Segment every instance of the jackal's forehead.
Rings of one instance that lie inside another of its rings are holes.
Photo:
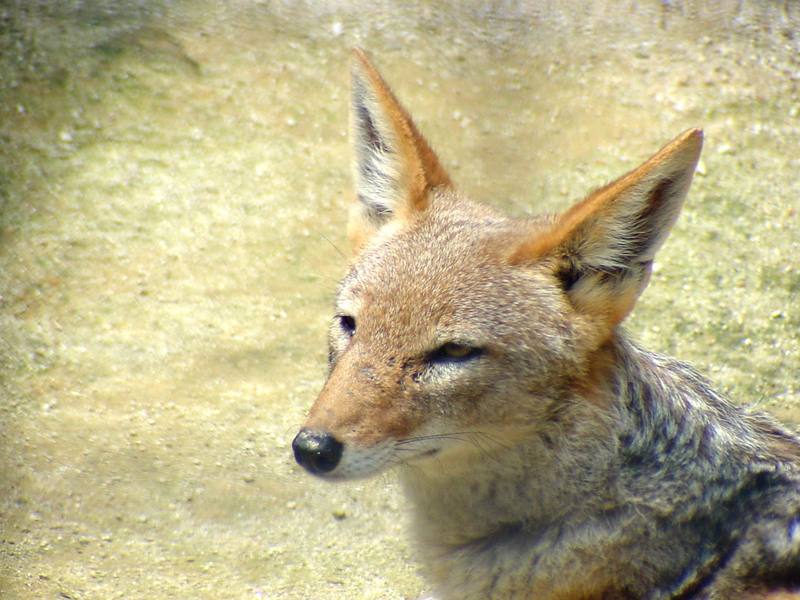
[[[506,259],[515,239],[520,237],[520,226],[512,221],[493,219],[448,221],[443,219],[422,222],[383,241],[380,245],[365,251],[342,282],[337,299],[337,309],[341,312],[359,316],[363,327],[380,326],[383,334],[394,333],[435,343],[441,337],[477,336],[490,329],[497,334],[497,328],[511,324],[509,320],[519,318],[519,306],[513,307],[508,304],[520,285],[533,287],[526,301],[534,303],[537,293],[545,293],[544,286],[536,285],[536,274],[510,265]]]

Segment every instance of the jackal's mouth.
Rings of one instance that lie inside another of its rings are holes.
[[[413,462],[434,457],[451,456],[451,452],[472,451],[489,454],[507,446],[496,432],[484,430],[447,430],[438,423],[432,423],[427,426],[428,431],[423,431],[418,435],[395,441],[394,446],[399,455],[397,462]]]
[[[431,458],[439,454],[442,449],[437,447],[438,448],[431,448],[423,450],[413,454],[403,457],[402,458],[401,462],[411,462]]]

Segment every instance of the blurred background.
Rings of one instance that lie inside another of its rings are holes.
[[[757,405],[789,421],[800,422],[800,4],[792,0],[629,1],[303,2],[182,0],[1,0],[0,5],[0,597],[5,598],[415,598],[424,591],[405,535],[406,507],[391,472],[371,481],[332,485],[307,478],[293,463],[288,445],[325,379],[327,325],[335,284],[347,267],[346,209],[351,196],[347,120],[349,48],[367,48],[465,193],[517,215],[556,211],[634,166],[687,127],[704,127],[707,144],[685,211],[660,256],[650,285],[627,327],[647,347],[691,361],[736,401]]]

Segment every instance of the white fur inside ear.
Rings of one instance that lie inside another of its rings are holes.
[[[401,197],[401,185],[403,176],[398,149],[397,133],[365,76],[357,71],[353,73],[352,96],[352,140],[354,152],[354,172],[357,196],[365,211],[364,215],[374,224],[380,224],[395,213]]]
[[[677,138],[635,170],[594,192],[566,213],[567,232],[559,243],[563,259],[556,273],[575,306],[593,315],[602,315],[607,323],[615,326],[628,314],[648,282],[655,254],[664,242],[678,217],[689,188],[702,145],[702,133],[698,130],[690,130]]]
[[[653,262],[656,253],[666,239],[680,212],[692,178],[692,170],[687,172],[684,165],[672,166],[665,166],[626,190],[595,215],[585,229],[585,235],[581,237],[577,251],[580,264],[593,270],[609,272],[622,270]]]

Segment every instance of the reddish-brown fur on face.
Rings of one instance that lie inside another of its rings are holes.
[[[350,351],[333,371],[308,416],[305,427],[329,432],[339,440],[356,442],[361,446],[369,446],[387,439],[401,439],[407,436],[421,424],[423,416],[405,396],[411,392],[393,384],[403,382],[409,375],[403,364],[390,360],[379,360],[376,356],[358,355],[358,351]]]

